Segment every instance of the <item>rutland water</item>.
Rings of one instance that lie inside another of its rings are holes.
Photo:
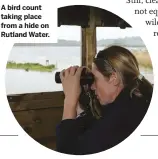
[[[1,37],[49,37],[49,33],[35,32],[28,32],[20,33],[12,32],[8,33],[4,32],[1,32]]]
[[[65,46],[60,47],[56,46],[57,47],[51,46],[35,46],[37,47],[29,46],[30,47],[24,46],[17,46],[12,49],[10,54],[8,58],[8,61],[13,61],[17,63],[38,63],[44,65],[49,65],[54,64],[56,69],[52,69],[52,72],[47,72],[33,71],[21,69],[7,69],[6,72],[5,80],[6,92],[8,94],[16,94],[42,92],[49,92],[59,91],[63,90],[61,84],[56,84],[55,81],[55,74],[56,72],[68,67],[72,65],[81,65],[81,48],[78,46],[71,47]],[[151,71],[146,70],[141,73],[144,74],[146,78],[153,82],[153,75]],[[142,51],[145,49],[143,48],[128,48],[137,51]],[[102,49],[105,47],[97,47],[97,52]]]

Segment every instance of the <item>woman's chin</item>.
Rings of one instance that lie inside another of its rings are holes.
[[[108,102],[104,101],[98,99],[100,104],[102,105],[106,105],[107,103]]]
[[[103,105],[105,103],[99,99],[98,100],[101,105]]]
[[[101,105],[105,105],[105,101],[101,100],[102,99],[97,96],[97,98],[99,102]]]

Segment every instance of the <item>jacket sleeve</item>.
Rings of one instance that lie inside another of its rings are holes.
[[[98,121],[94,121],[89,124],[88,121],[86,124],[86,119],[85,118],[81,118],[81,120],[69,119],[64,120],[57,126],[56,133],[56,137],[57,141],[56,146],[56,151],[67,154],[81,155],[97,153],[103,151],[104,151],[116,145],[122,141],[131,134],[132,130],[130,121],[128,119],[128,115],[122,117],[118,116],[116,118],[116,114],[114,114],[108,119],[109,118],[101,119]]]
[[[90,142],[86,143],[89,139],[92,139],[94,135],[88,137],[87,135],[91,134],[91,126],[95,121],[95,119],[91,117],[87,116],[84,116],[77,119],[70,119],[62,120],[58,126],[57,124],[56,131],[56,151],[63,153],[70,154],[80,155],[85,154],[92,153],[88,151],[89,149],[91,150],[93,149],[88,146],[95,140],[90,140]],[[89,133],[86,132],[90,131],[89,132]]]

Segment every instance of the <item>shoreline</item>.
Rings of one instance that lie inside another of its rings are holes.
[[[19,63],[11,62],[7,62],[6,70],[7,69],[22,70],[23,70],[27,72],[31,71],[44,72],[52,72],[52,71],[57,69],[55,65],[54,64],[48,65],[45,66],[38,63]]]

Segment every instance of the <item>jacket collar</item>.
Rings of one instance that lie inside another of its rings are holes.
[[[130,103],[131,97],[130,96],[130,92],[129,88],[123,88],[121,92],[120,93],[113,102],[106,105],[103,105],[103,111],[106,110],[107,112],[107,109],[111,109],[115,107],[117,107],[119,110],[122,106],[123,108],[125,104],[126,106],[129,101]]]

